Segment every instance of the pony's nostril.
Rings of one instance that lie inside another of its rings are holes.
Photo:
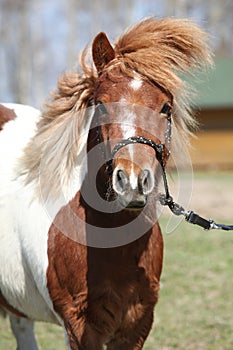
[[[115,175],[114,178],[114,187],[117,192],[122,194],[126,189],[129,181],[127,176],[124,171],[120,169],[121,170],[117,170]]]
[[[118,183],[119,182],[121,182],[124,176],[124,174],[122,170],[118,170],[116,175]]]
[[[153,188],[154,184],[152,173],[148,170],[146,169],[145,171],[144,169],[140,177],[139,182],[141,189],[141,191],[144,193],[142,194],[147,194],[151,192]]]
[[[148,171],[144,171],[144,173],[142,179],[142,186],[143,188],[147,188],[149,183],[148,176]]]

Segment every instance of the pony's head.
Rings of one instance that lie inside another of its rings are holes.
[[[202,46],[198,48],[201,32],[195,25],[194,33],[188,26],[189,22],[184,21],[168,20],[156,21],[149,19],[141,23],[122,36],[113,48],[104,32],[95,37],[92,47],[92,55],[98,76],[96,80],[94,96],[95,112],[93,120],[94,132],[91,136],[99,145],[99,150],[105,162],[104,170],[110,178],[110,185],[113,195],[125,208],[134,209],[142,209],[146,204],[148,198],[156,186],[160,165],[165,165],[169,156],[170,148],[171,119],[175,119],[174,124],[178,125],[183,123],[192,124],[193,121],[187,111],[187,106],[183,95],[183,102],[179,94],[183,84],[179,77],[175,74],[175,70],[186,71],[188,67],[199,65],[198,60],[203,55],[208,56],[206,49]],[[183,107],[180,117],[175,114]],[[102,179],[106,180],[106,176],[101,172]]]
[[[102,71],[103,66],[102,61],[106,64],[114,59],[114,51],[105,35],[102,33],[95,38],[93,45],[93,53],[94,61],[99,73],[99,78],[97,82],[94,98],[96,109],[94,117],[94,125],[96,125],[97,140],[100,144],[101,152],[106,164],[104,169],[111,178],[111,185],[114,195],[124,207],[134,209],[139,209],[144,207],[147,201],[148,196],[154,189],[156,182],[155,176],[158,165],[157,150],[151,145],[164,146],[162,153],[163,161],[166,162],[168,154],[168,149],[166,147],[169,142],[167,131],[170,125],[170,116],[173,102],[171,94],[155,83],[137,73],[132,71],[130,76],[124,73],[118,65],[117,59],[109,69]]]
[[[87,145],[88,150],[97,148],[93,161],[98,158],[103,165],[97,182],[99,194],[106,195],[105,184],[109,184],[108,199],[115,198],[125,207],[136,208],[143,208],[156,185],[156,174],[161,163],[166,164],[170,149],[170,132],[172,128],[171,143],[171,152],[180,139],[188,135],[195,122],[190,112],[190,90],[183,78],[185,74],[195,72],[195,68],[203,68],[212,61],[205,33],[191,21],[182,19],[158,19],[150,18],[141,22],[122,35],[115,45],[111,45],[104,33],[99,33],[93,41],[92,50],[93,66],[86,65],[85,59],[87,51],[83,53],[81,62],[82,68],[81,74],[76,72],[66,73],[58,79],[58,87],[43,113],[35,136],[26,148],[23,162],[20,166],[20,173],[25,174],[27,183],[35,181],[44,197],[58,198],[64,192],[69,200],[79,191],[86,174],[94,182],[93,173],[84,164],[83,150],[86,149],[86,136],[92,122]]]

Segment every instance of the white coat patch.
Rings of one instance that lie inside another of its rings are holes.
[[[134,90],[139,90],[141,88],[142,84],[142,80],[138,78],[134,78],[129,84],[130,87]]]

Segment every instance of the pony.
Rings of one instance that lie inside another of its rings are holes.
[[[41,112],[32,107],[14,104],[3,104],[0,109],[0,279],[0,305],[10,316],[11,326],[17,341],[17,350],[38,350],[33,331],[33,321],[45,321],[61,325],[64,329],[69,349],[76,350],[137,350],[142,349],[153,324],[154,308],[158,300],[160,279],[163,260],[163,241],[158,219],[157,201],[158,185],[161,174],[161,164],[165,167],[175,144],[190,134],[190,128],[196,125],[190,109],[190,91],[183,76],[212,63],[207,34],[190,20],[166,18],[162,19],[148,18],[128,29],[112,46],[105,33],[101,32],[94,39],[92,46],[92,60],[86,48],[81,55],[81,72],[66,72],[59,78],[57,88],[52,94]]]

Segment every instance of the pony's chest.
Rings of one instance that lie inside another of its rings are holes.
[[[111,276],[102,276],[99,281],[99,283],[93,284],[89,291],[88,315],[89,321],[94,322],[96,327],[105,327],[108,334],[127,334],[127,331],[131,329],[144,317],[146,310],[154,306],[157,298],[156,292],[152,284],[149,280],[144,270],[140,268],[136,269],[126,269],[121,272],[123,273],[118,272],[118,275],[113,271]]]

